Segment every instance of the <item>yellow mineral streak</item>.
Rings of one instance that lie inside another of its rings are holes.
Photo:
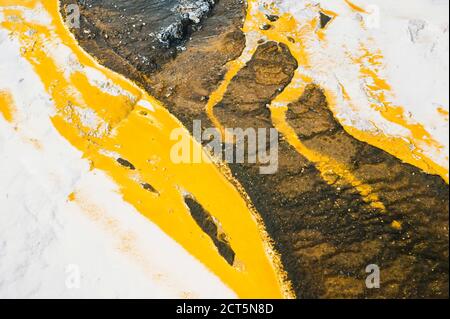
[[[285,13],[281,14],[278,21],[270,23],[272,27],[266,31],[260,27],[269,22],[260,8],[260,4],[272,14],[280,14],[274,1],[248,0],[248,6],[247,15],[243,30],[254,46],[261,40],[279,42],[288,46],[292,54],[298,62],[299,67],[292,81],[278,97],[273,101],[271,106],[273,121],[279,130],[298,152],[315,163],[325,177],[332,171],[347,182],[358,188],[364,198],[372,200],[371,205],[379,207],[384,207],[368,185],[364,186],[357,177],[352,175],[345,165],[307,148],[301,144],[293,129],[286,123],[285,118],[286,107],[291,103],[297,101],[302,94],[307,83],[320,83],[315,79],[311,78],[308,71],[312,69],[309,58],[315,53],[308,50],[309,44],[319,41],[326,41],[326,29],[320,29],[318,15],[308,20],[298,22],[292,15]],[[382,132],[365,131],[348,125],[343,125],[344,129],[354,137],[390,153],[403,161],[419,168],[427,173],[439,175],[448,183],[448,169],[440,165],[423,153],[423,148],[430,146],[440,150],[440,145],[432,137],[423,126],[406,118],[403,107],[395,105],[388,100],[394,95],[390,86],[380,75],[378,71],[384,69],[382,53],[372,52],[362,46],[362,55],[353,59],[354,63],[360,67],[360,78],[366,81],[366,93],[375,102],[371,106],[390,122],[402,126],[410,132],[411,138],[384,135]],[[214,106],[220,103],[230,82],[245,65],[235,62],[230,62],[231,67],[220,87],[220,94],[213,94],[214,98],[208,103],[207,112],[209,116],[217,126],[221,128],[220,122],[213,114]],[[336,94],[327,87],[323,87],[331,110],[336,115],[338,107]],[[343,85],[340,89],[344,99],[353,110],[358,111],[358,106],[353,104],[351,98]],[[366,15],[367,11],[347,0],[343,0],[352,10]],[[321,11],[335,19],[338,15],[318,7],[311,7],[312,10]],[[255,52],[255,47],[247,47],[246,52]],[[250,60],[247,53],[244,60]],[[275,109],[281,107],[280,111]]]
[[[287,142],[297,150],[297,152],[301,154],[310,161],[314,163],[321,173],[322,178],[328,183],[336,186],[337,187],[349,184],[356,188],[364,200],[374,208],[380,209],[381,211],[386,212],[385,206],[380,200],[378,196],[369,185],[365,184],[354,175],[346,165],[328,156],[319,153],[310,149],[302,143],[295,131],[286,121],[286,112],[288,111],[287,107],[272,107],[271,109],[273,122],[278,131],[283,134]]]
[[[51,119],[57,130],[90,161],[93,168],[106,172],[117,184],[125,200],[156,224],[213,272],[241,298],[274,298],[293,297],[290,286],[286,281],[277,256],[273,251],[258,217],[246,200],[220,168],[210,162],[198,164],[174,164],[170,157],[171,149],[175,142],[168,139],[171,132],[183,126],[160,103],[130,82],[112,72],[101,67],[79,47],[65,26],[59,14],[58,0],[36,0],[24,1],[0,0],[0,11],[5,18],[0,27],[9,31],[10,36],[20,41],[22,55],[33,67],[51,97],[57,113]],[[236,254],[235,266],[230,266],[220,255],[212,241],[195,222],[183,201],[186,194],[194,197],[220,224]],[[127,93],[120,95],[110,95],[88,81],[84,68],[93,68],[101,72],[107,79]],[[73,55],[71,61],[78,66],[71,69],[52,58],[53,51],[63,46],[69,49]],[[40,25],[26,20],[24,11],[34,12],[39,11],[52,16],[51,24]],[[202,147],[184,130],[185,137],[196,151],[202,153]],[[134,166],[134,170],[119,165],[117,158],[125,159]],[[10,100],[1,99],[2,113],[11,105]],[[95,114],[96,123],[86,122],[85,113]],[[70,194],[68,200],[74,200],[77,194]],[[150,103],[154,110],[141,106]],[[146,184],[151,185],[157,192],[150,191]],[[7,6],[15,6],[13,10]]]
[[[225,129],[217,118],[213,112],[214,107],[222,101],[225,94],[231,81],[245,65],[247,61],[248,62],[245,55],[242,55],[241,58],[230,62],[227,66],[228,71],[227,72],[224,79],[218,88],[210,95],[206,108],[207,113],[208,113],[213,125],[219,130],[222,135],[222,138],[226,138]],[[250,57],[253,55],[253,52],[249,53]]]
[[[345,0],[345,3],[353,10],[360,13],[367,13],[367,11],[361,7],[348,0]]]
[[[0,112],[3,116],[5,120],[11,123],[13,121],[14,109],[14,104],[12,95],[9,92],[5,91],[0,91]]]
[[[449,116],[449,112],[443,108],[441,107],[440,106],[437,110],[440,115],[444,117],[444,118],[448,120]]]

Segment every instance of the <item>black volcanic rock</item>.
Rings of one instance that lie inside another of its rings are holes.
[[[185,43],[191,34],[199,27],[201,23],[214,7],[216,0],[63,0],[62,5],[75,4],[80,5],[82,14],[80,29],[74,30],[79,40],[100,37],[111,50],[126,60],[129,56],[133,56],[133,61],[129,62],[139,71],[151,72],[176,55],[178,51],[182,50]],[[64,15],[64,5],[62,10]]]

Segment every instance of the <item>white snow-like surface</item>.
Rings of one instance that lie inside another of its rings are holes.
[[[336,93],[341,98],[336,105],[337,116],[343,124],[376,134],[381,131],[384,135],[403,138],[420,147],[425,155],[448,171],[449,141],[449,131],[448,115],[444,115],[449,109],[449,0],[352,0],[350,1],[367,12],[361,13],[354,10],[343,0],[259,0],[263,9],[263,3],[271,3],[282,12],[289,13],[300,23],[318,14],[317,8],[328,10],[338,14],[327,27],[325,42],[312,37],[305,44],[310,52],[312,68],[305,72],[321,85]],[[392,105],[402,107],[409,124],[421,124],[439,145],[429,146],[413,139],[409,130],[382,117],[379,111],[370,106],[373,102],[366,92],[367,79],[361,78],[358,65],[352,59],[362,56],[362,47],[383,56],[379,74],[392,88],[387,98]],[[340,84],[344,87],[353,100],[351,106],[342,99]]]
[[[43,85],[30,64],[21,56],[19,43],[7,31],[0,28],[0,91],[11,92],[16,109],[13,123],[8,123],[0,114],[0,298],[235,298],[235,294],[213,274],[156,226],[123,200],[115,184],[102,171],[90,170],[88,161],[58,133],[51,122],[50,117],[55,114],[54,106]],[[89,80],[113,94],[118,93],[118,89],[112,86],[96,70],[89,70]],[[58,53],[60,61],[69,61],[74,57],[67,48],[60,47],[51,54]],[[69,194],[75,191],[80,201],[69,201]],[[87,114],[85,120],[94,124],[96,118]],[[45,18],[38,16],[40,21]]]

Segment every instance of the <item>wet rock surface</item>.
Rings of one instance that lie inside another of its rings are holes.
[[[200,22],[206,18],[215,5],[215,0],[102,0],[62,0],[62,10],[64,15],[66,5],[75,4],[80,6],[82,14],[79,28],[73,29],[80,42],[93,45],[90,49],[102,48],[107,50],[99,58],[104,61],[115,55],[125,60],[138,71],[145,72],[151,72],[157,69],[167,61],[175,56],[181,50],[191,34],[200,27]],[[95,40],[95,45],[91,40]]]
[[[428,175],[381,150],[355,139],[345,131],[335,119],[320,88],[311,85],[297,102],[290,105],[287,120],[302,142],[311,150],[343,163],[363,183],[368,185],[387,209],[374,208],[363,198],[355,187],[336,177],[336,184],[328,184],[314,164],[294,149],[281,136],[279,142],[279,171],[273,175],[261,175],[257,164],[230,164],[233,174],[243,186],[261,215],[281,257],[298,298],[385,298],[448,297],[448,186],[440,177]],[[171,55],[170,48],[163,49],[158,67],[141,68],[134,61],[145,50],[153,51],[148,41],[138,39],[120,45],[125,54],[113,49],[104,37],[86,37],[75,31],[81,45],[108,67],[138,82],[162,102],[191,130],[193,120],[201,120],[205,128],[212,126],[205,112],[207,98],[217,87],[226,72],[226,63],[238,57],[245,46],[245,39],[240,29],[244,15],[244,6],[239,0],[220,0],[198,30],[191,34],[184,50]],[[230,84],[222,102],[215,109],[215,114],[225,127],[256,128],[273,128],[270,111],[267,106],[291,80],[297,64],[286,46],[271,42],[262,44],[246,67],[242,69]],[[381,271],[381,288],[377,289],[366,289],[366,267],[371,264],[377,264]],[[96,26],[96,8],[83,7],[84,21]],[[105,21],[100,30],[123,32],[123,26]]]
[[[188,206],[192,216],[196,222],[206,234],[210,237],[217,249],[221,256],[232,266],[233,266],[235,259],[235,253],[232,249],[227,238],[225,233],[222,231],[220,226],[214,218],[192,197],[186,197],[185,200],[186,205]]]

